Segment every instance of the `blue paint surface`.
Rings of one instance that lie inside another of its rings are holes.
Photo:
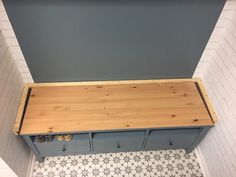
[[[34,79],[37,82],[66,81],[99,80],[145,79],[170,78],[192,77],[194,71],[214,27],[225,2],[224,0],[130,0],[33,0],[6,0],[4,3],[22,49]]]

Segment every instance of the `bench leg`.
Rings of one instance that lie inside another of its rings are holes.
[[[44,161],[44,157],[42,157],[34,145],[32,139],[31,140],[30,136],[23,136],[24,139],[32,151],[36,157],[37,161],[42,162]]]
[[[193,143],[189,148],[185,149],[186,151],[186,153],[191,153],[193,150],[205,136],[209,130],[211,128],[209,127],[204,127],[202,128],[201,129],[201,130],[198,136]]]

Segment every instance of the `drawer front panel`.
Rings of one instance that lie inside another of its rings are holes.
[[[130,151],[141,150],[143,141],[144,139],[144,135],[145,135],[144,131],[139,131],[135,132],[122,132],[116,133],[118,132],[112,133],[98,133],[94,135],[93,141],[94,151],[97,152],[111,152]]]
[[[185,149],[191,146],[194,141],[197,137],[200,131],[199,129],[181,129],[177,130],[155,130],[151,131],[147,139],[145,149],[150,149],[148,150],[154,149],[152,150],[159,149],[177,149],[181,148]]]
[[[72,140],[67,142],[68,141],[59,141],[55,139],[51,142],[46,142],[42,143],[34,141],[35,146],[39,152],[41,154],[39,155],[46,156],[63,155],[67,155],[71,154],[82,153],[90,152],[89,138],[88,135],[74,135]]]

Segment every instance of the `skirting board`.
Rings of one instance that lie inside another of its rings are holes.
[[[197,146],[194,151],[198,160],[200,166],[203,176],[204,177],[210,177],[209,172],[207,168],[207,166],[204,159],[203,159],[200,148],[201,147]]]
[[[31,151],[30,158],[27,171],[26,177],[32,177],[33,173],[33,170],[34,164],[36,160],[36,159],[33,153]]]

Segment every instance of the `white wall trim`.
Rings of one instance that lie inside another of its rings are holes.
[[[1,157],[0,158],[0,176],[3,177],[18,177],[13,171]]]
[[[32,177],[34,164],[36,159],[35,158],[34,154],[33,154],[31,150],[30,158],[28,166],[27,173],[26,177]]]
[[[196,147],[194,151],[195,153],[200,166],[202,174],[203,174],[203,177],[208,177],[209,176],[209,172],[207,168],[207,166],[205,162],[204,158],[202,158],[201,149],[198,147]]]

